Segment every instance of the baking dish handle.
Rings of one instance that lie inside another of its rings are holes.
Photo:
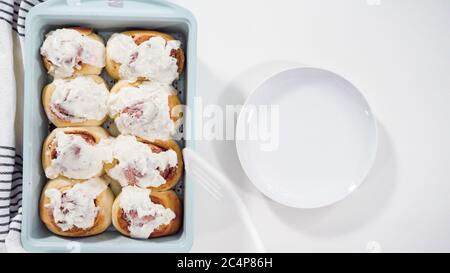
[[[176,5],[169,2],[165,0],[48,0],[38,5],[44,6],[49,8],[55,6],[81,7],[86,4],[92,5],[92,4],[96,5],[100,8],[131,8],[136,7],[137,2],[141,6],[143,5],[155,7],[164,7],[173,9],[180,8]]]

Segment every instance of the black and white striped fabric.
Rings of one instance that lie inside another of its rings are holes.
[[[11,25],[12,29],[20,36],[24,36],[24,28],[26,15],[31,8],[40,3],[46,0],[0,0],[0,20],[5,22]]]
[[[21,154],[22,146],[21,140],[22,114],[22,91],[23,72],[22,51],[23,39],[25,35],[25,19],[28,12],[31,8],[46,0],[0,0],[0,252],[9,251],[20,251],[21,210],[22,198],[22,158]]]
[[[8,146],[0,146],[0,222],[0,244],[4,244],[9,232],[20,232],[21,224],[21,212],[20,210],[22,198],[22,158],[16,151],[14,147]]]

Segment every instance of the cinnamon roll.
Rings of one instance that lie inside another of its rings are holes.
[[[131,134],[150,141],[171,139],[174,135],[181,121],[182,115],[181,105],[175,89],[169,85],[153,82],[144,81],[130,82],[124,80],[117,83],[111,90],[108,102],[108,107],[109,115],[114,121],[116,126],[120,133],[125,134]]]
[[[111,147],[113,162],[105,164],[105,170],[108,176],[119,182],[122,187],[130,185],[135,185],[144,188],[150,188],[154,191],[164,191],[173,188],[181,178],[183,171],[183,161],[181,151],[177,143],[174,140],[149,142],[141,139],[137,139],[133,136],[127,135],[119,135],[112,143]]]
[[[134,31],[129,31],[113,34],[107,42],[106,51],[106,69],[108,73],[113,79],[148,80],[171,84],[174,80],[178,78],[184,67],[185,59],[184,53],[181,47],[181,42],[167,34],[154,31],[136,30]]]
[[[43,145],[42,156],[42,162],[46,177],[52,179],[60,176],[73,179],[88,179],[94,177],[101,176],[104,172],[103,166],[105,162],[111,162],[111,154],[108,143],[108,133],[102,127],[68,127],[64,128],[56,128],[46,139]]]
[[[59,178],[54,180],[50,180],[43,189],[40,200],[39,209],[41,219],[50,231],[58,235],[70,237],[82,237],[94,235],[101,233],[107,229],[111,224],[112,206],[114,199],[112,192],[101,178],[94,178],[80,182],[63,178]]]
[[[65,79],[56,79],[51,83],[44,87],[42,97],[43,106],[49,120],[57,127],[80,126],[99,126],[107,119],[107,103],[109,91],[103,79],[95,75],[89,75]]]
[[[99,75],[102,69],[105,65],[105,47],[103,39],[95,33],[90,28],[74,27],[72,28],[65,28],[57,29],[48,33],[40,49],[44,66],[49,73],[56,78],[64,78],[79,75]]]
[[[165,236],[174,234],[179,230],[182,220],[182,212],[181,203],[174,191],[156,192],[152,192],[148,189],[144,189],[134,186],[123,187],[121,194],[116,199],[113,204],[112,213],[112,221],[115,228],[124,235],[134,238],[145,239]]]

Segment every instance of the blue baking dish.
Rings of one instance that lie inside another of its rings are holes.
[[[194,102],[196,73],[196,36],[197,28],[195,18],[188,10],[161,0],[61,0],[50,0],[35,7],[28,13],[26,23],[25,56],[24,136],[23,185],[23,214],[21,239],[25,250],[35,252],[187,252],[191,247],[193,240],[193,183],[190,177],[186,175],[177,190],[183,200],[184,216],[182,228],[176,235],[148,240],[137,240],[124,237],[112,228],[100,235],[76,239],[60,237],[48,231],[39,218],[38,204],[41,191],[46,181],[41,164],[41,145],[49,132],[48,121],[41,105],[41,90],[49,80],[40,58],[39,49],[47,32],[60,27],[78,25],[93,28],[106,38],[112,33],[132,29],[151,29],[169,33],[182,40],[186,55],[186,68],[177,84],[181,99],[190,109]],[[193,132],[193,119],[185,119],[184,131]],[[190,138],[182,142],[183,146],[194,149],[194,141]]]

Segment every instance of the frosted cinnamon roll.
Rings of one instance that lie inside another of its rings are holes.
[[[115,228],[124,235],[134,238],[145,239],[165,236],[175,234],[179,229],[181,224],[182,214],[181,202],[173,191],[157,192],[152,192],[148,189],[144,189],[133,186],[129,186],[122,189],[122,193],[114,200],[112,211],[112,221]]]
[[[42,156],[42,162],[46,177],[52,179],[59,177],[59,176],[74,179],[88,179],[94,177],[101,176],[104,172],[103,166],[105,162],[111,162],[111,154],[107,140],[109,136],[107,132],[102,127],[68,127],[66,128],[57,128],[47,137],[43,145]]]
[[[156,81],[169,84],[178,78],[184,67],[185,58],[183,50],[181,48],[181,42],[175,39],[170,35],[154,31],[136,30],[113,34],[107,42],[106,51],[106,70],[113,79],[146,80]]]
[[[58,235],[70,237],[81,237],[93,235],[101,233],[107,229],[111,223],[112,206],[114,197],[111,191],[103,180],[99,178],[93,178],[82,182],[61,178],[48,181],[41,194],[39,209],[41,219],[50,231]]]
[[[127,81],[119,81],[111,90],[108,102],[108,109],[110,117],[114,120],[116,126],[120,133],[125,134],[131,134],[150,141],[157,140],[166,140],[172,138],[181,120],[182,114],[180,106],[180,102],[175,89],[169,85],[147,81],[143,82],[139,81],[131,83]]]
[[[109,177],[119,182],[122,187],[134,185],[144,188],[150,188],[154,191],[163,191],[173,188],[179,180],[183,171],[183,161],[181,151],[177,143],[173,140],[163,141],[149,142],[137,139],[133,136],[127,135],[120,135],[111,143],[111,149],[113,162],[105,164],[105,170]]]
[[[43,106],[49,120],[57,127],[80,126],[99,126],[107,119],[107,103],[109,91],[103,79],[95,75],[79,76],[74,78],[62,79],[56,79],[44,88],[42,98]]]
[[[102,38],[96,34],[89,28],[74,27],[72,28],[63,28],[52,31],[47,34],[40,50],[42,57],[43,63],[49,74],[57,78],[64,78],[79,75],[99,75],[102,69],[105,65],[105,46]]]

